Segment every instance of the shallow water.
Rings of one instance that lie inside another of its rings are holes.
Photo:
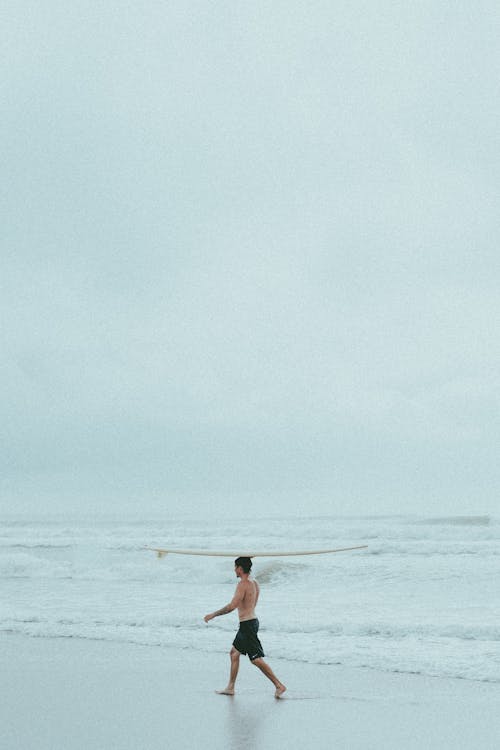
[[[237,625],[235,613],[204,624],[203,615],[230,601],[236,581],[231,558],[169,556],[160,560],[144,546],[210,549],[235,549],[292,550],[367,545],[369,549],[315,557],[255,559],[254,572],[262,586],[258,613],[261,639],[268,656],[314,663],[334,664],[479,680],[500,681],[500,520],[492,517],[423,518],[400,517],[275,519],[190,521],[179,519],[138,522],[9,521],[0,526],[0,629],[34,636],[90,638],[212,651],[227,651]]]

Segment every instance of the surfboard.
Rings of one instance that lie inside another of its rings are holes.
[[[258,557],[274,557],[297,556],[313,555],[328,554],[361,549],[366,549],[369,545],[363,545],[345,548],[298,551],[268,551],[252,552],[238,550],[238,551],[187,550],[173,549],[175,548],[167,549],[145,547],[146,550],[156,552],[158,557],[161,558],[169,554],[222,557],[247,557],[251,558]]]

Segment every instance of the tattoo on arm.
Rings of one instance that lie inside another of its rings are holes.
[[[215,617],[227,614],[231,612],[232,611],[229,605],[227,605],[222,608],[218,610],[213,613]]]

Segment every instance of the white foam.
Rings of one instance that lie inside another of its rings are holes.
[[[500,572],[500,525],[494,517],[465,519],[345,519],[331,518],[276,521],[218,522],[188,522],[78,525],[56,524],[12,524],[3,526],[0,539],[0,628],[36,637],[75,637],[130,641],[149,645],[227,651],[237,622],[234,615],[213,620],[207,627],[202,615],[230,601],[236,583],[231,560],[169,556],[161,561],[143,548],[148,545],[213,548],[258,546],[264,549],[339,546],[369,543],[369,550],[312,558],[274,560],[256,559],[253,567],[262,589],[259,611],[264,647],[271,656],[321,663],[331,663],[484,680],[500,680],[500,600],[497,583]]]

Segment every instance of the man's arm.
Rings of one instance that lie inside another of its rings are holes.
[[[240,582],[237,586],[233,598],[230,603],[226,605],[220,609],[210,614],[205,615],[204,620],[206,622],[208,622],[215,617],[227,614],[231,612],[238,607],[242,600],[244,595],[242,583]]]

